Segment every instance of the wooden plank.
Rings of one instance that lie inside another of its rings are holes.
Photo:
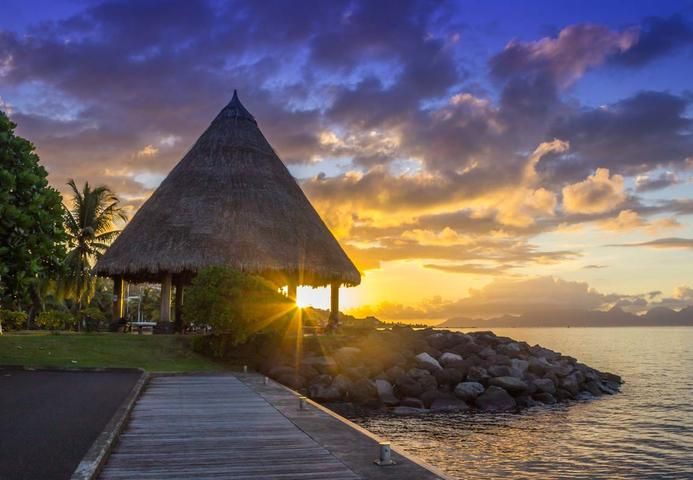
[[[362,478],[355,474],[338,459],[295,425],[257,393],[231,375],[212,375],[208,376],[188,376],[154,377],[134,408],[129,423],[101,474],[101,479],[127,479],[182,478],[208,479],[231,478],[242,480],[271,479],[330,479],[341,480]]]

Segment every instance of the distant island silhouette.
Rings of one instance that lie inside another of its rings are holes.
[[[538,310],[517,315],[505,315],[487,319],[463,317],[453,317],[437,325],[438,328],[461,328],[484,327],[494,328],[511,327],[615,327],[638,326],[693,326],[693,305],[678,311],[664,307],[655,307],[641,315],[626,312],[619,307],[615,307],[607,311],[572,309],[550,309]]]

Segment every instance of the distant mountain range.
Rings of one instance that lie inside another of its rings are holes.
[[[489,319],[475,319],[464,317],[453,317],[435,326],[437,327],[452,328],[491,327],[495,328],[506,327],[614,327],[637,326],[693,326],[693,305],[679,311],[663,307],[657,307],[653,308],[643,315],[637,315],[623,311],[621,308],[615,307],[607,311],[568,309],[545,310],[537,311],[516,316],[506,315]]]

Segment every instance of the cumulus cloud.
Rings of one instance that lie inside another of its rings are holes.
[[[516,75],[543,74],[550,75],[560,86],[565,87],[573,83],[589,69],[602,64],[610,56],[626,52],[638,42],[638,30],[633,28],[620,32],[615,32],[601,25],[587,24],[569,26],[561,30],[557,37],[547,37],[531,42],[511,41],[502,52],[491,60],[491,71],[497,78],[508,78]]]
[[[620,175],[610,175],[609,169],[603,168],[598,168],[595,173],[584,180],[580,182],[566,186],[562,189],[563,201],[563,208],[570,213],[599,213],[612,210],[625,201],[626,197],[624,189],[624,178]]]

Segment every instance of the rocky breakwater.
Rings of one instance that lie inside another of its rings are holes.
[[[389,331],[374,332],[363,338],[344,339],[331,345],[307,350],[300,359],[277,355],[261,366],[266,374],[279,382],[305,393],[311,398],[345,414],[387,410],[397,414],[412,414],[429,412],[492,411],[507,411],[574,400],[588,399],[618,392],[622,382],[620,376],[595,370],[573,358],[537,345],[533,346],[488,332],[462,333],[454,332],[399,328]]]

